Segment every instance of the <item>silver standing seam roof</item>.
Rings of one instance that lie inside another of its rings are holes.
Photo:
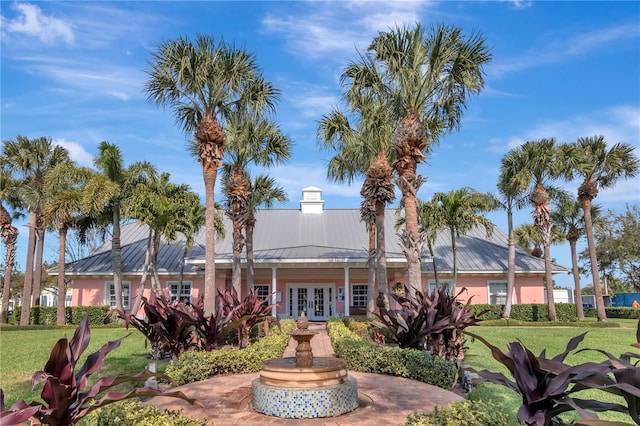
[[[326,209],[321,213],[303,213],[297,209],[269,209],[256,211],[256,226],[254,232],[254,253],[256,267],[337,267],[348,266],[365,267],[368,255],[368,236],[365,224],[361,222],[359,209]],[[456,239],[458,255],[458,274],[473,273],[506,273],[508,266],[507,236],[495,226],[492,234],[487,236],[484,228],[476,228],[467,234]],[[148,231],[146,226],[134,222],[123,225],[121,229],[122,267],[124,274],[141,274],[143,269]],[[111,244],[109,239],[92,255],[66,265],[66,275],[112,275]],[[396,210],[386,209],[385,220],[386,255],[389,267],[407,265],[395,227]],[[181,235],[176,242],[168,243],[163,240],[158,255],[159,275],[173,275],[179,272],[185,240]],[[453,260],[449,231],[443,231],[438,234],[434,247],[435,259],[439,273],[451,272]],[[203,227],[196,238],[196,243],[188,250],[185,270],[186,275],[201,274],[204,263],[205,231]],[[216,243],[216,265],[220,268],[230,268],[232,260],[232,241],[231,222],[225,217],[226,236]],[[544,273],[544,260],[533,256],[516,247],[516,273]],[[423,254],[422,270],[426,273],[434,269],[425,243]],[[553,264],[553,273],[565,272],[566,268]]]

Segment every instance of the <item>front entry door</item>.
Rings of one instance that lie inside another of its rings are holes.
[[[333,285],[312,285],[308,286],[294,285],[289,288],[288,295],[288,312],[290,317],[296,319],[305,311],[307,318],[311,321],[323,321],[333,316],[334,308],[333,293]]]

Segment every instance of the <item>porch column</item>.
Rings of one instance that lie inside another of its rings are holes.
[[[344,267],[344,301],[345,305],[344,312],[345,317],[350,315],[349,314],[349,307],[350,303],[349,298],[349,267]]]
[[[276,305],[277,301],[277,283],[276,279],[277,275],[277,267],[272,267],[272,283],[271,287],[272,287],[271,291],[272,295],[271,294],[272,311],[271,315],[277,318],[277,309]]]

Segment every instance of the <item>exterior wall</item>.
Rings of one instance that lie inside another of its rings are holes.
[[[333,316],[344,315],[346,298],[343,302],[340,298],[340,288],[344,288],[345,280],[345,268],[290,268],[288,269],[276,269],[276,288],[280,298],[276,310],[279,317],[286,317],[288,298],[287,289],[293,285],[333,285]],[[72,306],[105,305],[105,282],[113,280],[110,276],[91,278],[74,278],[72,301]],[[463,274],[458,276],[457,289],[466,288],[467,292],[460,295],[463,301],[473,296],[473,303],[489,303],[489,283],[495,281],[506,282],[506,276],[496,275],[468,276]],[[517,275],[513,302],[517,304],[528,303],[544,303],[544,288],[541,276],[523,276]],[[204,277],[200,276],[185,276],[184,280],[192,283],[192,300],[195,301],[204,292]],[[349,268],[349,284],[366,284],[368,279],[366,268]],[[266,284],[272,290],[272,268],[262,268],[255,271],[255,284]],[[388,273],[390,288],[395,282],[406,283],[406,274],[399,268],[389,268]],[[230,270],[218,270],[216,276],[216,287],[222,290],[230,281]],[[131,282],[131,304],[133,302],[141,276],[125,276],[122,280]],[[179,276],[160,276],[163,289],[169,281],[179,281]],[[425,275],[422,280],[423,291],[428,290],[429,280],[434,277]],[[243,276],[241,298],[247,294],[246,281]],[[150,290],[150,278],[148,278],[144,295],[148,297]],[[350,286],[348,293],[350,313],[353,309]],[[442,275],[440,279],[450,279],[450,276]],[[378,294],[377,288],[374,294]]]

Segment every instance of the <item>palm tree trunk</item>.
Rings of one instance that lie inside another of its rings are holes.
[[[247,288],[248,292],[253,290],[254,282],[254,251],[253,238],[255,222],[255,219],[252,217],[247,220],[245,228],[246,236],[246,243],[245,247],[246,255],[246,272]]]
[[[457,275],[457,248],[454,228],[450,230],[451,234],[452,253],[453,257],[453,269],[452,288],[450,289],[451,295],[456,295]]]
[[[244,238],[242,234],[242,224],[239,220],[235,219],[233,225],[233,240],[232,257],[233,255],[232,264],[232,276],[231,285],[241,299],[242,292],[241,287],[241,256],[244,243]]]
[[[593,227],[591,213],[591,200],[585,196],[581,201],[584,214],[585,228],[587,239],[591,268],[596,306],[597,322],[606,322],[607,320],[599,274],[595,243],[593,232]]]
[[[5,245],[5,257],[4,276],[2,300],[2,310],[0,318],[0,323],[8,323],[8,316],[9,304],[11,293],[11,274],[14,266],[18,229],[9,224],[2,227],[2,238]]]
[[[68,228],[65,224],[59,227],[59,249],[58,270],[57,287],[58,285],[57,316],[57,325],[66,325],[65,310],[66,286],[65,279],[65,256],[66,240]]]
[[[389,286],[387,274],[385,239],[385,204],[378,202],[375,203],[376,217],[376,242],[377,264],[377,268],[378,290],[383,300],[384,306],[388,308],[389,304]]]
[[[544,247],[545,278],[546,283],[549,318],[550,321],[556,321],[558,320],[555,307],[555,301],[553,291],[553,281],[551,268],[551,264],[550,245],[549,238],[545,238]]]
[[[515,283],[515,240],[513,226],[513,215],[511,210],[507,211],[508,225],[508,264],[507,287],[507,298],[505,302],[504,310],[502,316],[504,318],[509,318],[512,308],[514,287]]]
[[[575,298],[577,317],[579,321],[583,321],[585,318],[584,314],[582,298],[579,272],[577,255],[576,240],[569,240],[570,245],[572,262],[572,271],[574,280]]]
[[[157,260],[160,243],[160,234],[156,231],[154,231],[152,240],[151,261],[151,268],[152,288],[155,294],[159,297],[163,295],[163,290],[158,273],[158,264]]]
[[[376,306],[375,301],[375,281],[376,275],[375,271],[376,267],[376,227],[375,223],[368,223],[368,229],[369,245],[367,265],[368,276],[367,297],[367,310],[366,314],[368,318],[373,318]]]
[[[407,235],[407,243],[406,251],[408,262],[408,278],[409,290],[413,295],[416,290],[421,290],[421,253],[423,244],[419,235],[417,211],[417,200],[414,191],[407,191],[403,194],[405,206],[405,231]]]
[[[135,316],[139,311],[144,291],[146,284],[150,262],[151,249],[152,235],[152,231],[150,227],[147,239],[147,246],[145,254],[145,261],[143,267],[143,273],[138,288],[136,292],[136,296],[131,310],[131,315]]]
[[[29,325],[30,319],[31,298],[33,279],[33,271],[35,254],[36,236],[36,213],[31,210],[30,215],[27,254],[25,270],[24,284],[22,298],[22,303],[20,325]]]
[[[432,260],[432,264],[434,272],[435,287],[438,288],[439,286],[439,279],[437,265],[436,259],[434,251],[432,242],[428,239],[427,242],[428,249]]]
[[[115,204],[113,210],[112,222],[113,227],[112,240],[112,253],[113,275],[114,295],[115,293],[116,310],[119,311],[124,312],[122,286],[122,265],[121,258],[120,227],[120,212],[119,205]]]
[[[215,313],[216,309],[215,304],[215,293],[216,289],[215,278],[215,221],[214,188],[217,175],[217,167],[209,162],[203,165],[203,172],[205,187],[205,208],[206,212],[205,225],[205,272],[204,295],[204,311],[207,316]]]
[[[34,265],[34,275],[32,292],[33,306],[40,306],[40,301],[41,291],[43,260],[44,243],[45,233],[42,222],[42,218],[38,217],[38,225],[36,231],[36,253]]]

